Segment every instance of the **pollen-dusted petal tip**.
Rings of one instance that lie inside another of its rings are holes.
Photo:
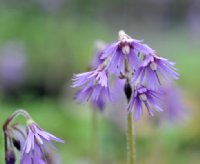
[[[118,33],[118,37],[119,41],[122,41],[124,39],[130,38],[125,32],[124,30],[120,30]]]

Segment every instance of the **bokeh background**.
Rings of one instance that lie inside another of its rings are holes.
[[[138,39],[142,39],[162,56],[176,62],[178,71],[182,75],[175,85],[179,87],[180,93],[173,101],[178,101],[180,95],[183,99],[182,103],[184,118],[178,118],[169,122],[158,114],[153,119],[146,116],[136,123],[137,141],[137,164],[157,163],[164,164],[196,164],[200,163],[200,94],[200,0],[184,0],[180,1],[168,0],[126,0],[122,1],[118,0],[83,0],[0,0],[0,124],[2,125],[7,116],[12,113],[15,109],[22,108],[27,110],[41,127],[65,140],[65,145],[56,144],[59,153],[63,164],[86,164],[90,163],[91,120],[90,122],[91,110],[88,104],[78,105],[73,100],[74,91],[70,87],[72,74],[85,71],[94,52],[93,48],[94,42],[98,39],[110,42],[116,39],[119,30],[123,29],[131,36]],[[100,164],[126,164],[126,136],[124,110],[117,107],[110,106],[103,112],[98,112],[98,149]],[[3,152],[0,148],[0,161],[3,161]],[[3,143],[1,134],[0,139],[1,148]]]

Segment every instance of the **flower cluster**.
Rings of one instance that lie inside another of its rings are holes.
[[[4,125],[3,132],[4,130],[5,148],[5,158],[6,164],[14,164],[16,159],[15,158],[15,150],[18,150],[20,153],[20,164],[47,164],[52,162],[49,160],[48,156],[50,152],[48,149],[48,145],[51,144],[51,141],[54,141],[62,143],[64,141],[47,132],[42,129],[32,120],[30,116],[26,111],[22,110],[18,110],[12,114],[6,121]],[[9,125],[9,124],[14,118],[18,116],[19,115],[24,115],[27,120],[27,125],[26,127],[20,126],[17,124]]]
[[[160,93],[157,91],[162,82],[171,80],[171,78],[178,79],[178,74],[175,67],[174,68],[175,63],[168,60],[157,55],[155,50],[154,50],[140,40],[133,39],[124,32],[120,30],[118,40],[110,44],[106,45],[104,49],[99,52],[96,58],[96,67],[92,67],[92,69],[88,72],[73,75],[73,83],[72,87],[78,87],[79,89],[75,97],[78,102],[81,102],[85,100],[89,100],[98,102],[100,104],[105,104],[107,100],[112,100],[113,91],[117,92],[113,84],[112,80],[124,80],[126,85],[130,89],[124,89],[126,95],[129,94],[128,98],[127,96],[128,102],[127,111],[129,112],[133,111],[134,118],[137,120],[143,112],[144,105],[145,106],[149,114],[153,116],[153,108],[157,111],[162,111],[161,107],[159,107],[159,101]]]

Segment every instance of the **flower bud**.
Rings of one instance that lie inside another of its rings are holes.
[[[5,157],[5,163],[8,164],[15,164],[15,155],[13,150],[8,149],[6,152]]]
[[[132,89],[129,83],[127,81],[124,87],[124,91],[127,99],[129,101],[131,97],[132,93]]]

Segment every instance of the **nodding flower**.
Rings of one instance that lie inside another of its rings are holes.
[[[99,106],[99,108],[103,108],[108,100],[110,98],[115,97],[121,93],[117,90],[114,84],[118,81],[122,81],[124,86],[120,88],[124,91],[124,93],[128,102],[128,112],[133,111],[134,115],[133,117],[137,120],[143,112],[143,106],[146,106],[147,110],[152,117],[153,113],[153,108],[158,111],[162,111],[159,105],[159,101],[158,97],[162,97],[162,94],[157,92],[158,88],[162,85],[162,82],[170,81],[172,79],[178,79],[179,74],[176,72],[175,63],[156,55],[156,51],[151,48],[147,45],[142,42],[144,41],[133,39],[122,30],[119,31],[118,40],[115,41],[109,44],[105,44],[101,47],[99,52],[95,57],[95,66],[88,72],[83,73],[74,75],[72,87],[79,88],[79,91],[77,92],[75,97],[78,102],[82,102],[86,100],[91,100],[95,106]]]
[[[134,94],[132,96],[130,100],[127,108],[129,112],[133,111],[133,116],[135,120],[138,120],[143,113],[143,107],[145,106],[149,114],[149,115],[153,116],[154,115],[153,110],[154,109],[159,112],[164,110],[159,106],[159,93],[153,90],[147,88],[143,86],[137,86],[134,90]]]
[[[5,158],[6,164],[14,164],[16,160],[15,157],[15,150],[17,150],[21,153],[20,156],[20,164],[47,164],[49,163],[47,159],[46,158],[46,154],[50,151],[47,151],[49,143],[50,145],[52,140],[57,142],[64,143],[64,141],[47,132],[42,129],[34,122],[29,114],[29,113],[24,110],[16,110],[12,115],[8,117],[3,126],[4,137],[5,143]],[[11,121],[17,117],[19,115],[20,115],[24,116],[27,122],[27,127],[21,126],[17,124],[10,125]]]
[[[109,60],[108,68],[110,72],[116,74],[116,75],[120,72],[124,72],[125,65],[125,61],[127,61],[130,67],[130,69],[133,73],[136,68],[137,68],[139,63],[139,59],[138,55],[141,54],[146,55],[155,53],[156,52],[147,45],[142,43],[142,41],[134,39],[129,36],[123,31],[121,31],[123,30],[119,31],[118,41],[116,41],[107,46],[101,55],[101,59],[105,59],[108,58]]]
[[[170,77],[176,80],[177,80],[179,75],[176,71],[176,68],[174,68],[175,63],[170,61],[167,59],[154,55],[149,54],[144,56],[144,59],[139,67],[136,71],[132,79],[132,83],[134,83],[137,79],[142,85],[145,82],[147,86],[154,89],[161,85],[161,76],[164,80],[169,81],[170,81]]]

